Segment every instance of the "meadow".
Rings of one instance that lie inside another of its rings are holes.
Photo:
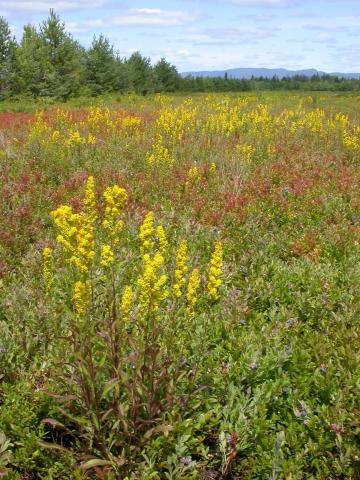
[[[360,276],[360,99],[359,95],[307,93],[259,93],[254,94],[128,95],[73,100],[64,105],[3,102],[0,111],[0,477],[11,479],[201,480],[240,479],[360,479],[360,375],[359,362]]]

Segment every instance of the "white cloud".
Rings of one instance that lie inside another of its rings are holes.
[[[80,23],[74,22],[67,22],[66,25],[66,30],[71,33],[73,34],[78,33],[84,33],[97,29],[105,29],[108,25],[107,21],[106,23],[103,19],[89,19],[91,20],[86,20]]]
[[[180,39],[178,39],[179,42],[189,44],[195,46],[204,46],[208,45],[215,46],[221,46],[242,45],[246,42],[250,42],[253,44],[260,40],[269,38],[275,36],[275,32],[278,31],[278,27],[271,27],[253,28],[249,27],[239,28],[228,28],[225,27],[221,28],[188,29]]]
[[[45,0],[5,0],[0,0],[0,10],[4,9],[9,12],[19,13],[17,12],[26,13],[37,13],[48,12],[51,8],[58,12],[93,8],[105,6],[108,0],[55,0],[51,1]]]
[[[234,5],[243,6],[269,7],[284,7],[289,6],[292,4],[292,0],[225,0],[226,3],[229,3]]]
[[[212,3],[223,4],[228,4],[243,7],[286,7],[290,6],[294,4],[295,0],[210,0]],[[209,1],[209,0],[190,0],[199,3],[205,3]]]
[[[201,18],[199,14],[182,11],[174,10],[151,9],[147,8],[134,8],[126,11],[121,15],[112,18],[111,23],[116,25],[133,26],[170,26],[183,25]]]

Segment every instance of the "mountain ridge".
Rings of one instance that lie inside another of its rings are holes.
[[[310,69],[290,70],[283,68],[243,68],[239,67],[230,69],[209,71],[205,70],[201,71],[189,71],[180,73],[180,75],[184,77],[188,76],[197,77],[224,77],[227,73],[229,80],[230,78],[237,79],[251,79],[252,77],[259,78],[257,77],[271,78],[275,76],[279,78],[293,77],[297,75],[303,75],[309,77],[316,75],[322,76],[325,75],[336,76],[343,78],[352,79],[350,78],[359,79],[360,77],[360,73],[347,73],[335,72],[329,73],[315,69]]]

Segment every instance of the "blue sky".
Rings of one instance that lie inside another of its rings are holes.
[[[122,56],[129,56],[133,51],[140,50],[143,55],[150,56],[154,62],[163,56],[176,65],[179,71],[220,69],[240,67],[283,67],[291,69],[315,68],[329,72],[360,72],[360,0],[133,0],[0,0],[0,14],[6,17],[17,37],[21,36],[22,26],[26,23],[38,24],[46,17],[50,8],[54,8],[65,22],[69,31],[85,46],[90,44],[94,34],[104,33],[111,41]]]

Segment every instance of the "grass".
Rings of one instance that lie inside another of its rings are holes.
[[[10,479],[244,479],[357,479],[360,474],[359,409],[360,179],[358,162],[360,147],[358,96],[331,94],[293,94],[280,92],[245,95],[137,96],[106,97],[100,101],[80,99],[63,106],[25,102],[1,104],[0,123],[0,339],[0,472]],[[86,252],[96,252],[93,259],[87,260],[74,239],[73,247],[78,262],[69,263],[69,251],[55,240],[62,231],[49,214],[61,205],[71,205],[76,233],[84,238],[83,227],[92,233]],[[117,203],[110,229],[103,226],[109,200],[102,195],[105,189],[115,184],[126,190],[127,199]],[[179,263],[177,254],[182,241],[187,240],[185,270]],[[73,300],[76,283],[89,284],[90,299],[83,288],[77,300]],[[199,272],[199,284],[188,298],[193,269]],[[44,248],[50,248],[51,256],[45,272],[43,260]],[[115,258],[104,262],[103,246],[108,246]],[[212,255],[216,245],[221,245],[222,261]],[[143,224],[147,213],[153,211],[153,225]],[[133,290],[127,304],[123,296],[128,286]],[[181,296],[175,295],[174,283],[180,282]],[[211,265],[216,278],[209,287]],[[89,177],[94,177],[94,188],[89,190]]]

